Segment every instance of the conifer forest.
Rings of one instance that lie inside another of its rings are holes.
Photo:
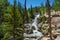
[[[0,0],[0,40],[60,40],[60,0]]]

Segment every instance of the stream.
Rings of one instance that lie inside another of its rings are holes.
[[[24,29],[27,30],[32,30],[32,33],[26,33],[30,31],[25,32],[24,35],[24,40],[37,40],[41,37],[43,36],[42,32],[39,32],[38,29],[37,24],[38,26],[38,19],[40,16],[40,14],[36,14],[34,19],[32,20],[33,22],[32,23],[28,23],[24,24],[26,28]],[[32,29],[33,28],[35,29]]]

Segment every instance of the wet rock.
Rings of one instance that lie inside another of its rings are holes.
[[[57,38],[57,35],[52,36],[55,38],[53,39]]]
[[[58,37],[54,40],[60,40],[60,36],[56,36]]]

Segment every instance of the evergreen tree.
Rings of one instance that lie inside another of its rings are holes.
[[[16,30],[17,24],[17,20],[16,17],[17,19],[16,13],[17,15],[16,10],[16,0],[14,0],[13,11],[13,40],[16,40]]]
[[[25,19],[24,19],[28,24],[29,20],[27,11],[26,4],[26,0],[25,1],[24,5],[25,9],[24,7],[24,13]]]
[[[20,16],[19,20],[21,20],[19,26],[20,30],[19,28],[19,35],[20,35],[18,39],[21,40],[23,40],[24,28],[25,27],[21,25],[25,25],[24,24],[23,20],[24,22],[23,18],[23,14],[22,10],[23,12],[22,8],[23,9],[20,2],[18,0],[18,9]],[[21,22],[22,22],[22,23],[21,24]]]
[[[8,0],[0,0],[0,39],[3,40],[23,40],[23,35],[24,31],[23,27],[25,26],[22,26],[23,22],[22,24],[23,17],[22,19],[23,14],[23,10],[25,9],[21,8],[20,2],[19,4],[18,2],[19,6],[17,8],[16,4],[16,0],[14,0],[14,5],[9,4]],[[12,39],[11,37],[12,35]],[[1,27],[1,25],[2,25],[2,26]]]
[[[3,12],[3,6],[1,2],[0,4],[0,40],[1,40],[1,38],[3,38],[4,34],[3,36],[2,30],[2,26],[3,18],[3,14],[4,10]]]
[[[54,0],[54,2],[53,9],[57,11],[60,11],[60,0]]]
[[[35,19],[34,18],[34,13],[33,15],[32,4],[31,7],[31,11],[30,9],[31,18]]]
[[[2,0],[0,1],[0,27],[1,29],[0,32],[1,32],[1,35],[0,35],[1,37],[0,38],[2,38],[3,37],[4,38],[5,33],[3,32],[4,30],[3,30],[4,16],[7,9],[7,5],[8,5],[8,0]],[[1,39],[0,39],[1,40]]]

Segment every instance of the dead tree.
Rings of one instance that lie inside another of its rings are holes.
[[[50,7],[49,0],[47,0],[47,6],[46,4],[47,8],[47,12],[49,16],[48,18],[49,28],[50,36],[50,40],[54,40],[52,38],[52,32],[51,21],[51,15],[50,10],[51,8]]]

